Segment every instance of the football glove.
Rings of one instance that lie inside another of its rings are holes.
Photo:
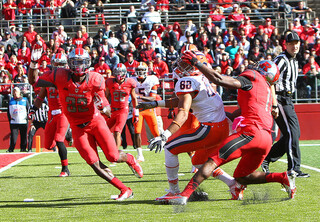
[[[157,101],[153,101],[151,102],[140,102],[137,107],[137,109],[143,109],[141,110],[151,109],[157,107],[158,107],[158,103]]]
[[[167,118],[169,119],[173,119],[175,117],[175,113],[173,108],[171,108],[168,110],[168,114]]]
[[[200,61],[197,58],[196,54],[192,51],[186,51],[182,54],[181,58],[183,61],[188,63],[194,66]]]
[[[39,41],[33,46],[31,53],[31,64],[29,65],[33,64],[35,66],[37,64],[41,57],[43,52],[43,48],[42,43],[43,42]]]
[[[133,116],[132,121],[134,124],[138,122],[139,120],[139,109],[133,108]]]
[[[34,106],[30,108],[28,114],[28,118],[29,120],[34,121],[35,118],[35,114],[38,109],[38,108]]]
[[[172,134],[169,130],[165,130],[161,135],[150,140],[149,143],[148,147],[150,150],[151,151],[155,149],[155,153],[161,152],[168,139]]]

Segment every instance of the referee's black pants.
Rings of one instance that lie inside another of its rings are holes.
[[[20,130],[20,151],[26,151],[27,143],[27,134],[28,124],[10,124],[10,131],[11,129],[10,138],[10,144],[9,151],[13,151],[16,145],[16,143],[19,132]]]
[[[46,122],[43,122],[33,121],[33,126],[35,127],[30,127],[30,129],[28,133],[28,151],[31,151],[32,149],[33,138],[36,132],[39,128],[41,128],[45,129]]]
[[[281,132],[281,136],[279,140],[272,147],[267,157],[266,156],[266,161],[270,162],[274,162],[281,158],[286,152],[288,163],[288,170],[294,170],[298,172],[300,171],[301,158],[300,147],[299,149],[300,128],[298,118],[294,109],[294,106],[291,97],[278,95],[279,117],[275,120]]]
[[[126,132],[125,133],[126,129],[126,125],[128,127],[129,133],[130,133],[133,144],[133,147],[136,148],[135,146],[134,137],[134,125],[132,121],[134,120],[132,118],[128,118],[130,119],[127,119],[126,124],[125,124],[121,134],[122,144],[123,148],[126,149],[127,147]]]

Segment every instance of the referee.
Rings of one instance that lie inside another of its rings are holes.
[[[43,102],[40,108],[35,111],[33,106],[29,111],[29,118],[33,120],[31,124],[30,129],[28,135],[28,152],[32,152],[32,148],[33,138],[36,132],[39,128],[43,128],[44,130],[48,119],[48,113],[49,109],[48,105],[44,102]],[[32,117],[30,115],[31,113]]]
[[[275,89],[277,98],[277,104],[274,103],[273,109],[279,112],[279,116],[275,120],[282,134],[281,138],[273,145],[268,155],[262,163],[262,168],[264,172],[269,172],[269,163],[277,161],[280,158],[286,153],[288,162],[288,171],[293,170],[297,173],[297,177],[308,177],[311,175],[304,173],[300,170],[301,156],[299,145],[300,129],[299,123],[292,100],[292,97],[296,87],[296,83],[298,75],[298,63],[296,56],[300,49],[300,39],[298,35],[295,31],[287,32],[285,39],[286,50],[274,59],[274,62],[278,65],[280,72],[279,82],[275,85]]]

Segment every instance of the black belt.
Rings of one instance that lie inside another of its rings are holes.
[[[90,121],[80,124],[78,124],[77,127],[82,128],[86,127],[90,122]]]
[[[275,93],[278,95],[288,97],[292,97],[293,93],[290,91],[279,91]]]

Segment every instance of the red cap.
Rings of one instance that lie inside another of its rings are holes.
[[[17,64],[22,64],[22,62],[20,61],[18,61]]]
[[[167,28],[168,29],[172,29],[174,27],[172,25],[168,25]]]
[[[267,18],[266,21],[269,22],[271,21],[271,18]]]
[[[151,42],[149,40],[145,43],[148,45],[151,45]]]
[[[259,29],[263,29],[265,28],[261,25],[259,25],[258,27]]]
[[[105,61],[105,58],[104,57],[100,57],[99,60],[101,61]]]
[[[113,48],[110,48],[109,51],[109,53],[115,52]]]
[[[244,20],[245,19],[246,20],[250,20],[250,17],[249,16],[245,16]]]
[[[130,56],[133,57],[133,54],[132,53],[128,53],[127,56],[130,57]]]

